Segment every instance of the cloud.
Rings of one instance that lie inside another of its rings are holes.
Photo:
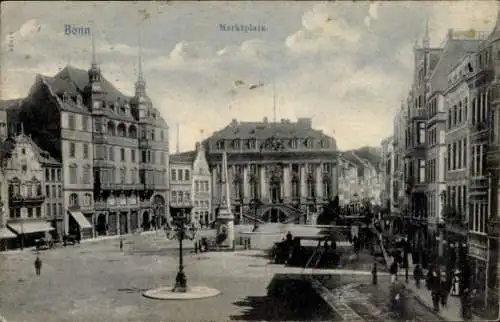
[[[495,3],[474,1],[437,3],[400,2],[394,3],[378,2],[355,4],[343,2],[268,7],[258,3],[229,7],[216,3],[196,8],[177,3],[161,7],[148,4],[146,11],[152,15],[143,25],[144,37],[143,64],[148,94],[172,128],[180,124],[180,145],[183,150],[193,149],[195,140],[201,139],[200,129],[206,136],[226,125],[233,118],[250,121],[273,117],[273,92],[271,84],[275,81],[278,118],[312,117],[314,126],[334,135],[340,148],[345,149],[368,145],[376,145],[391,132],[393,115],[410,85],[413,72],[413,43],[423,36],[426,16],[429,20],[432,44],[438,45],[446,35],[448,29],[491,29],[495,21]],[[2,72],[2,98],[25,96],[37,73],[52,75],[69,63],[83,69],[89,68],[91,42],[90,37],[69,37],[64,35],[64,24],[70,21],[83,23],[82,16],[95,18],[97,57],[105,77],[126,94],[133,94],[137,70],[137,12],[144,4],[94,4],[82,3],[72,6],[55,3],[27,7],[10,3],[5,9],[2,22],[2,49],[7,48],[9,30],[15,35],[14,51],[1,54]],[[220,32],[219,23],[266,24],[268,31],[261,33]],[[249,84],[262,82],[266,85],[252,92],[242,87],[235,96],[230,94],[234,81],[240,79]],[[175,135],[169,138],[174,148],[176,139]]]

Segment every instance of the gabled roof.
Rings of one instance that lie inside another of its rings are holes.
[[[363,147],[358,149],[346,151],[341,154],[346,160],[359,167],[367,167],[363,162],[365,162],[369,165],[373,166],[376,170],[376,171],[380,171],[381,154],[378,148],[368,147]]]
[[[448,76],[455,66],[458,61],[467,53],[476,51],[479,46],[481,41],[478,39],[451,39],[453,38],[447,40],[447,41],[438,62],[431,75],[430,82],[432,92],[444,92],[448,85]]]
[[[55,76],[51,77],[51,81],[50,85],[55,94],[61,94],[66,91],[70,96],[75,96],[78,94],[83,94],[89,85],[89,80],[88,71],[74,67],[70,65],[68,65]],[[101,84],[102,88],[105,93],[105,101],[115,102],[119,98],[124,100],[128,100],[132,97],[123,94],[112,84],[104,77],[101,74]]]
[[[196,151],[192,150],[193,151],[189,151],[175,154],[171,154],[169,157],[170,163],[174,163],[191,164],[193,163],[196,157]]]
[[[34,154],[37,161],[44,165],[61,166],[61,163],[59,162],[54,158],[46,151],[42,149],[33,141],[31,137],[25,134],[20,134],[14,138],[16,144],[21,142],[30,144]]]

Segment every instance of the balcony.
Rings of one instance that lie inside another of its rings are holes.
[[[142,149],[150,149],[151,147],[151,141],[145,138],[141,138],[140,140],[139,138],[139,148]]]
[[[94,204],[94,209],[97,210],[104,210],[108,208],[107,205],[107,203],[103,201],[96,201]]]
[[[101,189],[104,190],[120,191],[135,190],[143,190],[145,185],[136,183],[135,184],[125,183],[101,183]]]
[[[427,117],[426,109],[422,108],[417,108],[413,109],[410,109],[410,119],[413,120],[425,120]]]
[[[479,123],[469,125],[469,129],[471,134],[471,141],[474,142],[479,142],[488,141],[488,136],[489,126],[487,122],[477,122]]]
[[[484,176],[479,176],[481,177],[474,177],[470,178],[469,183],[469,196],[487,196],[488,183],[488,179]]]
[[[14,195],[9,197],[9,204],[15,206],[15,205],[28,204],[40,204],[44,202],[45,201],[45,197],[44,195],[30,196]]]

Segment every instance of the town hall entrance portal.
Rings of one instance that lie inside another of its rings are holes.
[[[273,207],[264,213],[263,217],[263,221],[267,223],[280,223],[285,221],[288,217],[283,211],[278,208]]]

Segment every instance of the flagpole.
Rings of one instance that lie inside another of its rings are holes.
[[[276,124],[276,103],[275,86],[275,80],[273,80],[273,115],[274,121]]]

